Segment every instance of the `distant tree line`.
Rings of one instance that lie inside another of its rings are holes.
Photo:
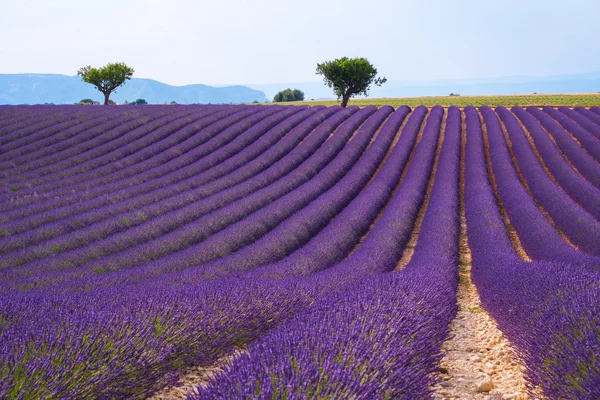
[[[129,102],[125,101],[125,104],[138,105],[147,105],[148,103],[145,99],[139,98],[138,99],[132,102]]]
[[[89,98],[85,98],[74,104],[83,105],[98,105],[101,104],[97,101],[93,100]],[[132,102],[125,101],[124,104],[127,105],[145,105],[150,104],[144,99],[140,98]],[[109,99],[107,104],[111,104],[113,105],[118,104],[113,101]],[[176,104],[175,102],[171,102],[171,104]]]
[[[85,105],[97,105],[100,103],[97,101],[95,101],[89,98],[86,98],[81,100],[77,103],[74,104]]]
[[[281,102],[300,101],[304,101],[304,92],[298,89],[293,89],[289,88],[284,90],[277,93],[274,97],[273,102]]]

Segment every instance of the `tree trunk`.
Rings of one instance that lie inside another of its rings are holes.
[[[106,92],[108,93],[104,93],[104,105],[108,105],[109,104],[109,100],[110,92]]]
[[[347,106],[350,96],[350,94],[346,94],[348,93],[344,94],[342,100],[341,107],[345,108]]]

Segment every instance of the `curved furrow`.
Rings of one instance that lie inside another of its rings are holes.
[[[594,113],[587,109],[583,107],[579,106],[580,107],[575,107],[574,110],[575,111],[599,127],[600,127],[600,115]],[[600,133],[596,129],[592,129],[592,133],[599,139],[600,139]]]
[[[12,126],[10,131],[4,132],[0,146],[5,154],[8,149],[14,149],[20,146],[35,146],[36,141],[49,138],[49,136],[57,132],[55,128],[56,125],[65,122],[70,121],[76,124],[102,116],[107,117],[114,114],[114,110],[85,110],[74,108],[66,107],[62,113],[52,112],[43,113],[35,112],[18,124]]]
[[[6,106],[2,105],[0,108],[4,117],[0,122],[0,146],[1,146],[10,140],[4,136],[11,134],[10,133],[14,130],[19,129],[27,125],[25,122],[35,123],[47,117],[53,113],[47,110],[44,114],[38,110],[27,109],[26,107],[16,106],[12,113],[9,113],[10,109]],[[18,108],[18,111],[14,110]]]
[[[330,126],[334,128],[357,109],[352,109],[326,120],[323,126],[306,143],[293,150],[303,134],[312,129],[327,116],[337,109],[334,107],[320,112],[314,117],[297,126],[284,138],[282,146],[275,146],[262,154],[267,135],[231,158],[204,172],[145,194],[99,207],[44,226],[34,232],[25,232],[0,242],[0,249],[13,249],[52,238],[60,234],[81,229],[86,226],[94,224],[88,231],[75,233],[71,239],[76,241],[96,239],[137,225],[151,218],[161,215],[202,199],[252,178],[238,194],[238,198],[243,197],[244,190],[257,190],[267,184],[269,180],[253,176],[262,172],[276,162],[275,171],[280,176],[290,171],[301,162],[324,141],[329,133],[324,127]],[[289,158],[278,161],[281,156],[292,150]],[[119,215],[110,221],[105,220],[112,215]],[[284,122],[282,128],[286,126],[290,122]]]
[[[130,121],[135,120],[141,125],[159,117],[165,114],[153,114],[148,111],[144,113],[141,109],[140,112],[135,112],[124,113],[120,116],[115,116],[109,119],[103,116],[89,120],[84,123],[73,127],[71,131],[76,134],[72,136],[69,131],[69,139],[59,142],[53,141],[47,146],[41,147],[37,150],[11,160],[16,164],[15,170],[22,176],[29,171],[49,165],[92,149],[112,139],[111,130]],[[103,121],[98,124],[98,120]]]
[[[569,196],[597,219],[600,220],[600,190],[589,182],[574,170],[533,116],[519,107],[513,107],[511,110],[519,119],[525,128],[524,133],[530,135],[534,144],[533,149],[538,151],[541,158],[541,162],[557,182],[569,195]]]
[[[58,247],[62,252],[91,243],[143,223],[151,218],[182,207],[194,199],[194,191],[188,184],[180,189],[185,193],[177,199],[167,198],[160,202],[153,196],[151,207],[139,208],[140,202],[133,208],[134,197],[129,204],[129,209],[136,210],[128,215],[119,215],[105,222],[109,216],[118,214],[120,210],[128,211],[115,204],[93,209],[83,215],[78,221],[75,214],[56,223],[44,225],[36,231],[26,231],[21,235],[15,235],[0,241],[0,252],[6,252],[6,265],[15,265],[35,259],[53,255]],[[220,163],[207,161],[207,165],[215,165],[207,170],[203,180],[208,183],[224,175],[228,184],[234,184],[234,178],[224,174],[237,168],[252,168],[252,164],[246,167],[242,164],[255,160],[254,164],[264,168],[289,151],[303,139],[323,118],[312,118],[321,108],[312,108],[298,113],[294,113],[274,127],[270,124],[264,125],[256,124],[249,131],[255,131],[262,136],[251,145],[246,147],[242,144],[243,150]],[[20,255],[12,254],[7,252],[28,246]],[[37,246],[33,245],[47,238],[48,233],[52,234],[50,241]],[[102,221],[84,229],[85,226],[94,222],[94,217]],[[327,116],[336,110],[328,108],[323,114]],[[62,235],[76,229],[76,233],[64,236]],[[23,227],[22,222],[17,220],[16,227]],[[204,196],[208,196],[206,188],[202,188]],[[201,175],[200,170],[196,178]]]
[[[583,218],[587,220],[593,218],[600,221],[600,191],[596,191],[596,199],[597,207],[587,210],[572,197],[567,190],[551,179],[552,175],[544,169],[543,161],[539,160],[530,144],[524,131],[513,114],[504,107],[497,107],[496,111],[504,125],[508,134],[506,140],[516,160],[519,172],[524,178],[529,189],[535,194],[537,202],[552,215],[555,220],[562,226],[566,226],[571,221],[577,221]],[[588,193],[584,196],[593,201],[593,195]]]
[[[575,142],[565,130],[547,114],[535,107],[528,107],[527,111],[536,118],[539,122],[551,136],[561,151],[569,161],[578,171],[582,175],[591,183],[598,188],[600,188],[600,165],[583,149]]]
[[[32,149],[36,149],[37,145],[41,147],[50,143],[58,136],[60,138],[63,131],[73,126],[84,122],[88,120],[90,116],[73,114],[69,113],[62,118],[53,118],[44,120],[37,124],[28,124],[23,129],[13,132],[14,135],[19,137],[1,146],[2,152],[0,155],[0,169],[4,170],[11,166],[10,162],[16,157],[26,154]]]
[[[552,117],[556,121],[569,133],[573,136],[583,149],[585,149],[596,161],[600,161],[600,141],[594,135],[589,132],[563,112],[561,112],[551,107],[544,107],[543,111]],[[580,117],[576,113],[575,118]]]
[[[370,226],[377,214],[390,197],[405,167],[427,110],[423,106],[412,113],[394,149],[373,180],[342,210],[325,216],[327,225],[315,231],[315,223],[311,221],[311,215],[316,213],[318,217],[330,208],[333,201],[343,187],[341,181],[325,195],[316,200],[263,237],[251,244],[225,257],[217,259],[201,267],[202,271],[189,271],[195,277],[204,276],[209,279],[250,270],[247,274],[257,278],[273,278],[272,271],[282,271],[282,279],[299,274],[301,264],[307,271],[310,264],[311,272],[325,268],[346,255]],[[396,132],[409,112],[409,108],[399,108],[390,118],[382,128],[380,135],[390,132]],[[317,258],[310,250],[316,246],[324,246]],[[295,262],[296,271],[289,267],[283,267],[279,264],[291,264]],[[384,148],[388,149],[393,138],[384,143]],[[349,181],[354,177],[347,175],[344,179]],[[318,261],[310,262],[316,257]],[[357,170],[363,169],[357,165]]]
[[[330,226],[331,222],[341,213],[346,214],[346,210],[359,198],[364,198],[368,189],[370,181],[376,178],[377,169],[383,167],[382,162],[397,134],[399,127],[410,110],[406,108],[401,108],[389,117],[382,126],[377,136],[364,155],[340,181],[305,207],[289,217],[259,239],[254,240],[238,250],[223,258],[214,253],[195,260],[199,264],[204,264],[206,260],[214,259],[214,261],[202,266],[202,274],[208,277],[213,278],[247,270],[285,257],[304,245]],[[238,232],[234,229],[234,235]]]
[[[100,195],[106,195],[168,175],[173,172],[189,170],[204,158],[237,138],[226,128],[235,124],[241,130],[240,124],[247,128],[250,121],[256,123],[272,114],[277,114],[283,119],[287,113],[283,111],[283,115],[276,110],[266,110],[257,113],[248,109],[239,113],[230,113],[209,115],[178,130],[168,137],[148,146],[116,163],[109,164],[99,169],[90,172],[96,172],[99,177],[80,182],[75,182],[71,179],[64,179],[65,184],[62,188],[57,183],[58,188],[44,194],[63,200],[72,193],[85,193],[85,199],[89,200]],[[72,202],[72,198],[67,197],[68,203]]]
[[[2,225],[8,232],[15,233],[23,232],[36,227],[66,218],[70,219],[101,207],[115,205],[114,211],[118,212],[119,205],[128,200],[134,201],[146,193],[151,193],[162,188],[178,185],[182,185],[182,190],[192,189],[199,184],[206,183],[206,175],[210,175],[210,171],[219,167],[219,164],[243,150],[250,144],[258,140],[263,133],[290,114],[296,114],[295,110],[288,110],[291,112],[270,116],[257,114],[253,118],[265,120],[246,130],[246,124],[230,122],[221,122],[211,125],[210,129],[206,131],[208,137],[215,136],[199,147],[198,151],[211,152],[200,158],[181,170],[176,170],[165,174],[157,179],[142,179],[136,184],[111,192],[105,187],[101,187],[94,191],[90,191],[90,198],[85,201],[76,202],[72,200],[65,206],[48,210],[48,204],[41,204],[36,209],[38,214],[32,213],[32,206],[27,210],[32,216]],[[116,182],[117,189],[122,186],[123,182]],[[157,170],[149,170],[147,174],[155,174]],[[185,177],[194,177],[194,183]],[[156,201],[155,196],[149,200]],[[57,201],[53,203],[60,205],[61,203]]]
[[[150,242],[127,250],[125,254],[119,253],[101,260],[100,265],[111,270],[128,266],[143,265],[143,270],[151,270],[156,267],[172,271],[195,266],[228,254],[259,238],[324,194],[342,178],[355,172],[359,161],[364,158],[372,162],[371,154],[380,150],[369,143],[381,124],[394,110],[390,107],[385,107],[376,111],[360,128],[354,139],[347,145],[331,163],[308,181],[281,196],[275,196],[272,188],[267,188],[269,204],[249,214],[248,209],[252,201],[247,198],[243,199],[243,204],[225,207],[179,229]],[[128,264],[123,263],[124,255],[133,258]]]
[[[87,207],[91,204],[100,205],[106,204],[107,201],[114,202],[143,193],[151,191],[159,187],[176,182],[185,178],[178,170],[170,172],[170,164],[163,167],[158,166],[128,180],[116,182],[112,185],[107,185],[89,189],[81,194],[77,193],[69,194],[46,200],[46,201],[20,208],[21,212],[0,214],[0,219],[11,220],[62,207],[67,213],[78,213],[72,209],[80,206]],[[209,154],[211,149],[207,143],[214,143],[218,146],[225,145],[242,134],[247,126],[239,119],[244,118],[245,113],[237,117],[231,117],[216,121],[204,129],[204,135],[199,135],[201,145],[195,150]],[[199,162],[201,166],[203,161],[201,157],[190,164],[187,157],[195,152],[181,157],[188,165],[182,171],[187,173],[187,176],[194,174]],[[266,110],[264,114],[255,115],[254,118],[260,120],[274,112]],[[149,174],[159,175],[158,179],[148,179]],[[195,125],[191,125],[186,129],[195,130]],[[74,203],[80,203],[69,208]],[[245,118],[253,118],[252,115]],[[246,140],[245,137],[238,140]],[[181,154],[174,152],[176,156]],[[162,171],[164,176],[160,176]]]
[[[600,140],[600,125],[588,118],[583,114],[565,106],[562,106],[557,109],[582,127],[589,132],[594,139]]]
[[[333,137],[329,140],[314,153],[296,153],[296,157],[301,156],[305,159],[294,169],[290,171],[289,164],[295,165],[297,160],[292,159],[274,166],[258,176],[255,182],[243,183],[176,211],[162,215],[139,226],[89,246],[34,263],[20,267],[13,272],[20,276],[29,276],[28,270],[39,268],[45,271],[44,277],[37,279],[35,285],[46,284],[64,280],[63,273],[53,274],[51,270],[90,261],[88,270],[104,271],[92,261],[105,255],[108,250],[118,251],[160,237],[165,233],[177,230],[180,235],[186,233],[185,228],[186,224],[206,225],[206,221],[213,220],[219,221],[219,216],[223,215],[227,218],[240,218],[269,204],[275,199],[284,195],[313,177],[335,158],[339,165],[343,158],[348,158],[349,150],[343,150],[348,140],[362,123],[375,112],[375,108],[370,107],[357,111],[339,127]],[[68,277],[81,275],[79,271],[68,271]],[[13,281],[16,287],[22,286],[28,279],[24,281]],[[193,228],[188,233],[194,234]],[[136,251],[130,251],[134,256]],[[226,205],[222,210],[217,210]]]
[[[535,260],[554,260],[571,262],[591,263],[595,258],[585,256],[564,241],[557,230],[559,229],[576,245],[582,250],[591,254],[600,255],[600,249],[597,245],[600,241],[600,223],[576,206],[575,202],[560,202],[555,193],[548,193],[549,189],[535,183],[531,190],[535,190],[533,199],[520,181],[511,158],[498,117],[489,107],[481,107],[480,111],[484,121],[487,135],[486,149],[489,153],[494,180],[500,197],[511,223],[515,228],[521,242],[528,256]],[[531,170],[521,170],[529,177],[528,182],[544,178],[531,174]],[[548,220],[535,203],[534,198],[546,210],[553,221]],[[554,186],[548,179],[547,185]],[[533,154],[529,154],[534,162]],[[552,223],[557,223],[556,229]],[[600,257],[596,261],[600,262]]]
[[[81,188],[92,188],[99,187],[105,192],[113,192],[125,187],[156,179],[175,171],[184,171],[196,162],[234,141],[241,135],[233,136],[227,128],[235,124],[237,130],[245,133],[258,124],[262,124],[268,121],[273,125],[293,114],[301,112],[303,108],[286,110],[262,110],[257,112],[251,108],[239,112],[208,116],[179,130],[175,134],[137,151],[119,163],[120,168],[116,170],[108,169],[105,176],[66,187],[64,191],[53,191],[54,195],[66,193],[74,187]],[[214,132],[222,132],[216,136]]]
[[[115,135],[114,139],[107,142],[100,146],[61,161],[40,168],[38,181],[40,185],[46,181],[52,179],[52,175],[58,175],[58,179],[68,180],[69,176],[78,178],[78,173],[88,172],[92,169],[116,162],[119,158],[126,157],[129,142],[142,143],[144,139],[151,140],[157,131],[164,134],[165,129],[169,132],[176,130],[177,122],[186,121],[193,117],[194,111],[189,110],[176,113],[169,113],[149,123],[140,125],[135,122],[111,129],[110,134]],[[20,202],[14,201],[19,207],[37,201],[43,201],[47,197],[41,196],[36,198],[24,197]],[[29,194],[43,187],[39,186],[33,189],[27,189]],[[48,171],[48,175],[44,175],[44,170]],[[7,194],[0,194],[3,199]],[[26,175],[31,176],[31,171]],[[51,189],[51,185],[45,184]],[[207,112],[203,109],[202,113]]]
[[[150,150],[155,149],[160,146],[169,143],[174,146],[188,137],[194,134],[196,129],[200,129],[205,126],[225,118],[231,115],[239,114],[242,109],[228,108],[208,108],[202,113],[183,115],[183,117],[191,116],[199,119],[195,120],[190,124],[178,129],[174,132],[139,150],[126,157],[120,162],[127,165],[133,164],[141,158],[151,156]],[[66,167],[60,164],[55,166],[48,166],[42,171],[34,170],[27,173],[24,178],[32,179],[39,175],[43,176],[38,180],[46,186],[53,190],[52,183],[58,188],[70,184],[74,187],[83,184],[78,182],[81,178],[77,175],[69,176],[68,168],[79,168],[73,163]],[[71,151],[80,150],[72,155],[81,157],[85,155],[88,150],[94,151],[95,148],[101,148],[99,145],[92,148],[74,149]],[[158,115],[149,120],[147,117],[143,124],[148,124],[157,119]],[[117,136],[117,130],[113,135],[113,139],[120,139],[122,134]],[[55,194],[52,190],[46,190],[45,195]],[[130,143],[123,143],[121,147],[126,147]],[[103,169],[98,169],[98,174],[102,173]],[[56,177],[57,172],[61,173]],[[130,131],[135,131],[135,129],[130,129]],[[40,187],[44,190],[44,185]]]
[[[49,167],[45,172],[39,172],[40,177],[37,179],[41,182],[35,189],[47,196],[53,196],[63,188],[71,187],[75,188],[79,185],[85,186],[85,182],[91,178],[107,175],[120,170],[123,164],[128,164],[130,159],[137,160],[136,154],[146,154],[145,149],[156,146],[170,139],[177,141],[181,134],[184,138],[196,129],[196,124],[202,125],[204,121],[214,122],[218,117],[211,118],[213,112],[206,109],[199,113],[191,113],[171,121],[167,124],[140,134],[135,134],[138,129],[131,131],[128,136],[135,136],[125,142],[121,142],[119,147],[113,149],[100,157],[96,157],[92,160],[76,165],[71,164],[61,170],[56,166]],[[39,171],[31,171],[29,175],[33,174]],[[225,111],[225,117],[229,113]],[[152,126],[152,122],[146,125]]]
[[[473,107],[465,108],[467,135],[465,157],[465,211],[467,222],[467,230],[470,246],[479,249],[483,246],[479,243],[495,243],[490,249],[489,254],[485,254],[485,259],[501,259],[511,262],[521,262],[509,238],[489,180],[485,158],[485,151],[481,123],[477,110]],[[475,265],[472,271],[474,275],[477,269]]]
[[[30,117],[5,127],[0,139],[0,147],[2,154],[21,145],[27,144],[39,139],[39,136],[45,137],[56,132],[56,130],[51,128],[66,121],[70,121],[76,124],[78,116],[86,115],[84,110],[79,110],[79,114],[75,114],[66,112],[62,114],[50,112],[42,114],[35,113]]]
[[[45,114],[38,112],[32,112],[18,121],[14,121],[14,123],[9,124],[0,130],[0,149],[2,154],[16,147],[10,143],[17,140],[24,140],[26,136],[30,136],[29,140],[36,140],[36,136],[44,136],[44,131],[35,129],[30,127],[44,123],[48,124],[57,123],[70,119],[76,120],[78,116],[71,113],[64,113],[60,117],[52,112],[48,112]],[[102,115],[102,113],[83,113],[77,114],[81,117],[85,116],[96,117]],[[104,116],[110,115],[109,111],[105,110]]]

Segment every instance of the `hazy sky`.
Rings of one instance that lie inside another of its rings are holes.
[[[546,75],[600,71],[600,1],[596,0],[425,0],[419,1],[335,0],[269,1],[217,0],[132,0],[72,1],[0,0],[0,73],[56,73],[75,75],[79,67],[86,65],[98,66],[115,61],[124,61],[135,68],[135,76],[149,78],[176,85],[196,83],[216,84],[299,82],[321,80],[314,74],[316,63],[343,56],[368,58],[389,80],[430,80],[442,78],[472,78],[520,75]]]

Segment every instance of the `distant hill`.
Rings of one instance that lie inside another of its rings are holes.
[[[471,79],[449,79],[425,81],[406,81],[390,79],[381,87],[372,87],[369,98],[435,96],[446,96],[451,93],[474,96],[485,95],[519,94],[594,93],[600,92],[600,72],[594,73],[547,76],[543,77],[517,76],[510,77]],[[270,101],[278,91],[289,87],[302,90],[305,94],[305,99],[334,99],[333,91],[322,82],[290,82],[274,84],[246,84],[244,85],[264,92]]]
[[[242,86],[215,87],[199,84],[180,86],[172,86],[151,79],[133,78],[111,95],[111,100],[121,103],[142,98],[151,104],[175,101],[179,104],[236,103],[249,103],[255,101],[264,102],[266,98],[265,94],[261,91]],[[0,104],[41,104],[45,103],[64,104],[71,104],[87,97],[102,102],[103,98],[102,94],[91,85],[82,82],[80,77],[55,74],[0,74]]]

